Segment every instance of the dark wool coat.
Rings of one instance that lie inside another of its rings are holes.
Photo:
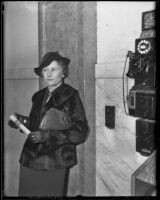
[[[27,138],[22,151],[19,161],[22,165],[33,169],[40,170],[53,170],[67,167],[71,167],[77,164],[77,157],[76,146],[84,142],[88,138],[89,129],[84,108],[79,95],[78,91],[67,84],[63,83],[62,85],[55,89],[52,93],[51,100],[50,98],[48,109],[52,107],[60,110],[64,112],[70,116],[72,121],[72,126],[65,130],[51,130],[49,136],[49,140],[44,143],[38,143],[40,144],[33,143]],[[48,88],[44,88],[33,95],[32,100],[32,108],[29,117],[29,127],[28,127],[31,131],[35,131],[39,129],[40,124],[41,120],[40,112],[42,105],[43,100]]]

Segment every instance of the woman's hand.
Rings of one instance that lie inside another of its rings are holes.
[[[19,120],[22,124],[27,125],[28,123],[27,117],[19,114],[18,113],[14,113],[15,117],[16,115],[17,120]],[[8,124],[11,128],[18,129],[19,127],[10,119],[9,118]]]
[[[18,127],[10,118],[8,121],[8,124],[11,128],[18,129]]]
[[[42,143],[46,142],[49,138],[49,131],[47,130],[39,130],[37,131],[31,132],[28,137],[29,137],[30,140],[34,143]]]

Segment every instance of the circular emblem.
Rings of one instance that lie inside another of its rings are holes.
[[[138,44],[137,49],[140,54],[146,54],[150,51],[151,47],[151,45],[149,41],[147,40],[141,40]]]

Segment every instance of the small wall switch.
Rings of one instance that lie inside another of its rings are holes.
[[[115,106],[105,106],[105,126],[111,129],[114,129],[115,127]]]

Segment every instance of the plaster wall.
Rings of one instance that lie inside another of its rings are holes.
[[[122,78],[125,61],[128,50],[135,51],[135,39],[140,37],[142,20],[142,12],[152,10],[156,7],[154,2],[97,2],[97,63],[95,67],[96,107],[96,196],[131,196],[131,177],[134,172],[147,158],[136,152],[136,146],[135,123],[136,117],[127,116],[124,110],[123,99],[123,89]],[[115,106],[115,129],[110,129],[105,126],[105,106]],[[126,91],[132,87],[134,83],[133,79],[128,80],[128,89],[127,86],[127,80],[124,78],[125,90],[125,99],[127,94]],[[127,73],[128,66],[126,70]]]

